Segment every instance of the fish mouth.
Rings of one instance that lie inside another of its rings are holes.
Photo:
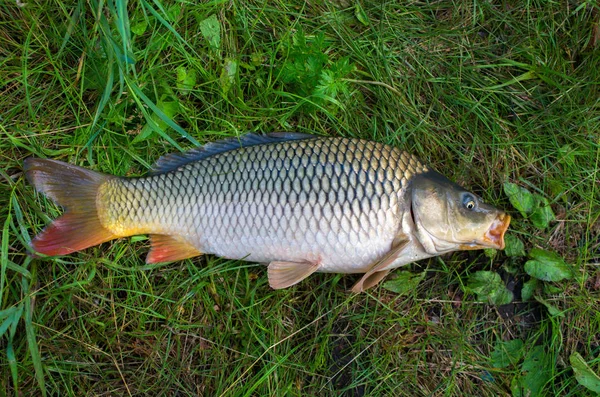
[[[491,248],[501,249],[505,249],[504,235],[508,228],[510,224],[511,219],[510,215],[505,214],[501,214],[495,219],[490,228],[485,234],[483,238],[483,242],[489,243]]]
[[[486,248],[500,249],[500,250],[505,248],[504,235],[510,224],[511,219],[510,215],[502,213],[492,223],[489,229],[485,233],[482,239],[472,244],[465,244],[460,246],[460,249],[467,250],[485,249]]]

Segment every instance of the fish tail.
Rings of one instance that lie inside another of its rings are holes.
[[[54,160],[33,158],[27,158],[24,162],[24,169],[27,179],[39,191],[43,192],[56,203],[64,207],[65,213],[43,229],[32,241],[32,247],[35,252],[51,256],[64,255],[111,240],[118,237],[102,225],[98,216],[97,201],[99,187],[106,181],[115,177],[99,173],[66,163]]]

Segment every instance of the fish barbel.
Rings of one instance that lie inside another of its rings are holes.
[[[184,153],[171,154],[160,158],[148,177],[124,178],[99,173],[55,160],[27,158],[24,165],[26,176],[35,187],[66,209],[65,213],[49,225],[31,241],[34,252],[52,256],[64,255],[117,238],[141,234],[150,234],[151,246],[146,263],[181,260],[206,253],[232,259],[240,259],[268,264],[268,277],[271,287],[278,289],[294,285],[315,272],[365,273],[352,290],[357,292],[377,284],[391,269],[422,259],[461,249],[504,248],[503,237],[511,218],[429,168],[416,157],[395,147],[365,140],[284,133],[263,136],[250,134],[234,139],[211,143]]]

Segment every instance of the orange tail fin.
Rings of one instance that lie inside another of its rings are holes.
[[[35,187],[38,191],[43,192],[55,202],[65,208],[66,212],[49,225],[32,240],[32,247],[36,252],[51,256],[68,254],[118,237],[101,225],[96,206],[96,199],[99,186],[105,181],[113,177],[59,161],[45,159],[27,158],[24,162],[24,169],[27,178]]]

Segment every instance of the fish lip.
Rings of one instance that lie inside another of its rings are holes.
[[[460,250],[474,250],[490,248],[497,249],[505,249],[504,235],[509,226],[511,218],[508,214],[500,214],[492,223],[490,227],[486,232],[481,240],[477,240],[471,243],[458,245]]]
[[[508,228],[510,224],[511,219],[510,215],[502,213],[494,221],[488,230],[484,235],[482,241],[487,247],[498,249],[505,249],[504,235]]]

